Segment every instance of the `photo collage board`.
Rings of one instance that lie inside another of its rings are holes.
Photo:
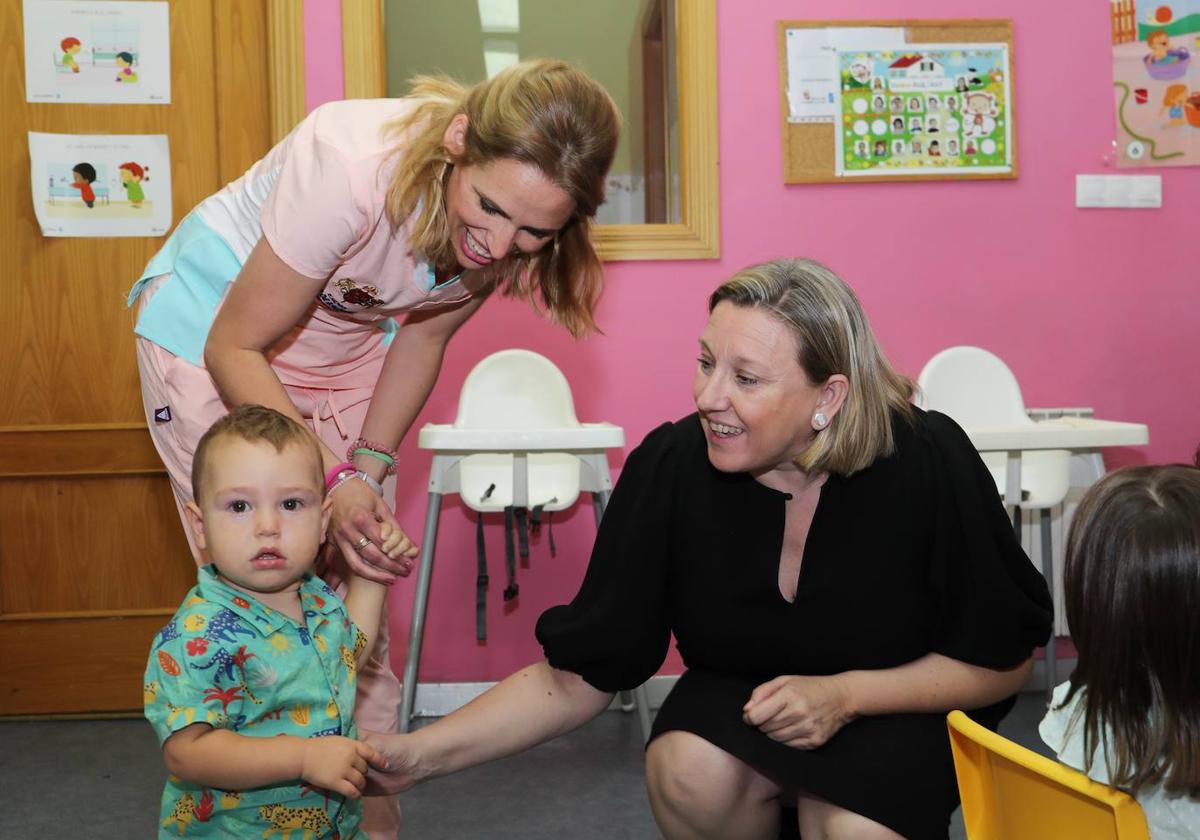
[[[1012,169],[1011,103],[1008,44],[998,43],[971,43],[889,46],[878,49],[855,48],[838,52],[840,125],[835,133],[837,146],[835,164],[838,177],[1010,173]]]

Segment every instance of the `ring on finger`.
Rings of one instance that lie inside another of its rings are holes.
[[[356,541],[356,546],[359,551],[361,551],[366,547],[371,544],[370,539],[365,536],[361,536],[357,542]]]

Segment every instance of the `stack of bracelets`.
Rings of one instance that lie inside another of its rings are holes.
[[[366,472],[355,467],[353,460],[358,455],[370,457],[383,462],[386,466],[385,476],[395,474],[396,451],[363,438],[358,438],[349,447],[346,454],[347,460],[337,465],[326,474],[325,481],[327,494],[331,493],[348,480],[358,478],[364,481],[378,496],[383,497],[384,493],[382,483]]]

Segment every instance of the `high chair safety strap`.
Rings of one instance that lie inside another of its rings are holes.
[[[503,601],[508,602],[516,598],[519,593],[519,587],[515,581],[516,558],[516,551],[514,543],[514,520],[518,518],[517,513],[518,509],[511,505],[504,508],[505,542],[505,557],[507,581],[507,585],[503,593]],[[519,520],[523,529],[524,523],[524,510],[519,508],[520,512]],[[523,556],[529,556],[526,543]],[[524,534],[521,541],[525,541]]]
[[[482,512],[477,512],[476,542],[477,558],[476,603],[476,637],[478,641],[486,641],[486,597],[489,580],[487,565]],[[495,489],[494,483],[487,488],[479,501],[484,502],[491,496]]]
[[[552,511],[544,511],[546,505],[557,503],[557,497],[553,497],[543,504],[535,505],[531,510],[529,524],[531,533],[535,536],[539,534],[541,529],[542,514],[545,513],[547,526],[547,534],[550,554],[553,559],[556,555],[556,547],[553,536],[552,523]]]
[[[478,641],[486,641],[486,596],[488,588],[489,577],[487,571],[487,566],[482,513],[477,513],[476,541],[477,559],[476,602],[476,637]]]

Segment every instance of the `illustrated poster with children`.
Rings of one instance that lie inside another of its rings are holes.
[[[838,52],[840,130],[836,132],[836,171],[839,176],[973,175],[1012,172],[1011,103],[1008,46],[999,42],[963,44],[909,44],[905,48],[855,49]]]
[[[36,217],[45,236],[103,237],[124,236],[161,236],[167,233],[172,224],[171,186],[167,135],[70,135],[29,132],[32,195]]]
[[[1200,31],[1200,0],[1110,0],[1116,129],[1117,166],[1128,167],[1200,165]]]
[[[168,7],[166,2],[125,2],[118,0],[85,3],[78,0],[23,0],[26,95],[27,102],[142,104],[169,104],[171,100]]]

